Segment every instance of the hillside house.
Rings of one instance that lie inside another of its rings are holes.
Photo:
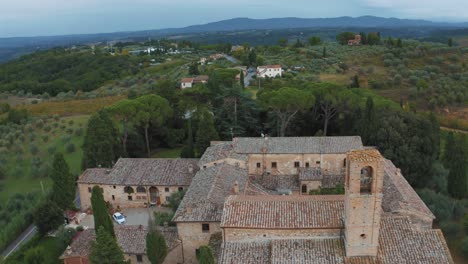
[[[193,85],[198,84],[200,83],[205,84],[209,81],[209,76],[205,75],[200,75],[195,77],[183,78],[181,80],[181,89],[184,89],[193,87]]]
[[[268,77],[270,78],[281,77],[282,75],[282,70],[281,65],[267,65],[265,66],[259,66],[257,67],[257,71],[256,73],[258,78],[264,78]]]
[[[361,43],[361,35],[357,34],[359,35],[355,35],[354,39],[348,40],[348,45],[351,46],[356,45],[360,45]]]

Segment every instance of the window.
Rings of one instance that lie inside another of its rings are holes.
[[[116,189],[116,186],[113,186],[113,189]]]
[[[210,227],[208,223],[204,223],[203,225],[202,223],[202,232],[209,232],[210,231]]]
[[[259,162],[257,162],[256,165],[257,168],[261,168],[261,163]]]
[[[360,193],[363,194],[367,194],[371,193],[372,184],[373,178],[373,174],[372,167],[368,166],[361,168],[360,181]]]
[[[88,192],[91,193],[92,192],[92,188],[90,187],[88,187]]]
[[[343,167],[346,167],[346,157],[343,162]]]
[[[128,196],[128,200],[131,201],[133,200],[133,197],[132,196]]]
[[[300,167],[300,162],[296,161],[295,163],[294,161],[294,167],[296,168]]]
[[[204,169],[206,169],[206,166],[203,166]]]
[[[169,201],[170,197],[168,196],[166,196],[165,199],[167,201]]]
[[[167,186],[165,189],[165,192],[169,192],[169,188]]]
[[[137,262],[143,262],[143,260],[142,255],[136,255]]]
[[[216,164],[218,163],[214,163],[214,166],[218,165]]]
[[[145,187],[141,186],[138,186],[137,188],[137,192],[140,193],[146,193],[146,191]]]
[[[112,196],[112,200],[115,200],[115,196],[113,194]]]
[[[302,193],[305,194],[307,193],[307,185],[303,184],[305,185],[302,185]]]
[[[181,192],[185,189],[182,187],[178,187],[178,191]]]
[[[277,168],[277,162],[272,162],[271,165],[272,168]]]
[[[316,164],[320,164],[321,162],[320,161],[316,161]]]
[[[306,166],[307,168],[311,166],[310,165],[309,162],[306,162],[305,164],[305,168]]]

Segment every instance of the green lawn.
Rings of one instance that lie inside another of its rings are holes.
[[[168,149],[160,149],[154,150],[151,156],[153,158],[180,158],[180,154],[182,149],[182,147],[178,147],[180,148]]]

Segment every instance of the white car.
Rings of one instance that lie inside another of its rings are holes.
[[[113,214],[112,217],[118,224],[125,224],[126,220],[125,216],[119,212],[117,212]]]

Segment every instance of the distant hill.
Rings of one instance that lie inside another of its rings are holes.
[[[468,22],[462,23],[453,23],[435,22],[424,20],[389,18],[370,16],[353,17],[343,16],[345,17],[327,18],[297,18],[293,17],[264,19],[236,18],[199,25],[194,25],[181,28],[170,28],[138,31],[89,34],[66,35],[58,36],[22,37],[4,38],[0,38],[0,62],[12,59],[22,54],[58,46],[69,46],[77,44],[85,44],[97,42],[103,42],[115,40],[138,40],[150,38],[158,38],[184,34],[220,32],[250,30],[274,30],[297,29],[307,28],[312,29],[366,29],[374,28],[383,29],[399,29],[403,30],[414,29],[427,36],[429,31],[436,29],[443,29],[441,30],[453,29],[468,28]]]
[[[363,28],[369,28],[373,27],[384,28],[413,27],[468,27],[468,23],[449,23],[435,22],[424,20],[403,19],[393,18],[387,18],[371,16],[352,17],[344,16],[346,17],[328,18],[297,18],[293,17],[285,18],[258,19],[242,18],[237,18],[204,24],[175,29],[166,29],[160,30],[162,32],[173,33],[177,32],[184,33],[219,31],[248,30],[251,29],[277,29],[300,28],[309,28],[313,27],[324,28],[354,27]]]

